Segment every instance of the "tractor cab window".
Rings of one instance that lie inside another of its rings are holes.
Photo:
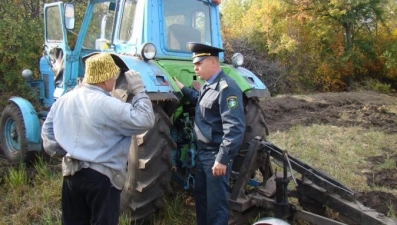
[[[45,31],[45,40],[48,44],[46,48],[46,53],[48,58],[48,62],[52,71],[54,75],[55,83],[56,86],[61,85],[64,66],[64,53],[62,49],[62,45],[64,38],[63,34],[63,30],[61,18],[61,13],[58,5],[54,5],[46,8],[45,25],[46,26]]]
[[[164,2],[165,29],[166,33],[166,45],[169,50],[188,51],[186,45],[187,42],[199,42],[211,45],[212,43],[211,39],[210,18],[209,7],[208,3],[200,1],[190,1],[168,0]]]
[[[114,3],[108,2],[102,2],[94,4],[93,12],[89,24],[83,45],[84,48],[89,49],[101,50],[108,49],[112,35],[114,20]]]
[[[126,42],[130,40],[132,35],[134,21],[135,15],[136,4],[136,0],[128,0],[124,2],[124,7],[122,7],[123,13],[122,12],[121,27],[119,37],[120,41]]]
[[[60,13],[57,5],[52,7],[47,7],[46,12],[47,16],[45,17],[46,21],[45,20],[46,30],[46,41],[50,43],[59,43],[63,41],[62,25],[60,27],[61,21]]]

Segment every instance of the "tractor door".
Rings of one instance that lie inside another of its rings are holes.
[[[64,4],[60,2],[45,4],[44,9],[44,52],[40,67],[45,83],[46,88],[48,88],[48,92],[53,92],[53,96],[55,99],[59,97],[76,84],[76,81],[71,78],[71,63],[67,63],[71,60],[71,51],[68,46],[67,35],[67,28],[72,29],[74,25],[74,6],[69,3]]]

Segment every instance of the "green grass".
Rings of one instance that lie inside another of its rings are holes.
[[[183,192],[180,190],[166,198],[164,208],[159,214],[155,216],[153,220],[153,224],[160,225],[167,225],[171,224],[174,225],[178,225],[195,224],[195,213],[194,206],[188,204],[189,201],[191,204],[191,197],[185,192]]]
[[[61,225],[61,195],[62,177],[60,169],[60,164],[49,163],[40,158],[33,167],[28,169],[22,164],[9,168],[3,179],[0,182],[0,197],[1,201],[0,208],[0,225],[24,225],[28,224],[47,225]],[[150,224],[163,225],[180,225],[191,224],[195,222],[194,206],[186,206],[186,202],[191,201],[189,195],[185,192],[180,190],[168,196],[164,200],[164,208],[150,219]],[[130,225],[130,218],[126,215],[121,215],[119,219],[119,225]],[[139,225],[139,223],[132,223],[132,225]]]
[[[4,179],[1,186],[0,193],[2,203],[0,207],[0,224],[26,225],[27,224],[60,224],[60,219],[61,215],[60,210],[60,190],[62,182],[62,179],[59,172],[50,170],[42,160],[39,160],[39,163],[35,165],[33,169],[27,169],[21,164],[15,168],[10,168]]]
[[[364,191],[377,190],[397,195],[397,190],[384,187],[368,187],[367,179],[363,171],[371,169],[388,169],[396,167],[396,163],[384,150],[397,149],[397,142],[392,140],[397,140],[397,134],[389,134],[374,130],[368,130],[358,127],[340,127],[325,125],[313,125],[308,127],[296,126],[285,132],[277,132],[270,135],[269,140],[282,149],[288,150],[289,154],[315,168],[319,168],[355,191]],[[61,224],[61,210],[60,206],[62,177],[60,171],[60,164],[49,164],[40,159],[34,167],[28,170],[23,166],[10,167],[0,182],[0,225],[23,225],[28,224],[51,225]],[[188,206],[189,196],[186,192],[179,190],[164,198],[164,208],[153,216],[150,220],[150,224],[163,225],[195,224],[194,206]],[[385,156],[385,161],[376,165],[371,165],[367,159],[374,156]],[[129,225],[129,219],[127,215],[120,215],[119,225]],[[392,210],[392,203],[387,203],[390,209],[388,215],[395,218],[397,213]]]
[[[355,191],[367,191],[371,188],[366,184],[366,177],[363,172],[371,167],[367,159],[374,156],[381,156],[385,155],[384,149],[397,149],[397,143],[389,140],[397,140],[397,134],[386,134],[382,132],[373,130],[368,130],[358,127],[340,127],[325,125],[314,125],[309,127],[299,126],[293,127],[289,132],[279,132],[272,134],[268,139],[281,148],[289,151],[292,156],[301,160],[311,166],[323,170]],[[393,165],[392,160],[387,160],[381,165],[377,167],[386,168],[395,167],[395,161]],[[397,195],[396,190],[390,190],[393,193]]]
[[[386,203],[387,206],[389,210],[388,211],[387,216],[391,218],[397,218],[397,214],[396,214],[397,212],[394,211],[393,206],[394,205],[397,203],[393,202],[390,201]]]
[[[396,167],[396,161],[394,159],[390,158],[390,154],[387,154],[386,157],[385,161],[382,163],[378,165],[376,165],[376,168],[381,170],[384,169],[395,169]]]
[[[24,164],[20,164],[18,168],[17,169],[13,168],[10,168],[8,175],[6,175],[5,180],[6,183],[10,188],[11,189],[19,193],[23,190],[23,186],[24,187],[28,184],[28,180]]]

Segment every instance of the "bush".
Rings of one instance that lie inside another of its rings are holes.
[[[369,90],[382,93],[389,94],[395,92],[395,90],[393,90],[390,84],[384,83],[376,79],[371,78],[367,78],[358,83],[355,83],[353,90],[363,91],[364,90]]]

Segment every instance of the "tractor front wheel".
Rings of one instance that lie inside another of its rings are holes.
[[[127,180],[121,194],[121,210],[130,216],[132,222],[141,220],[146,218],[162,207],[162,199],[165,194],[171,190],[170,184],[171,174],[171,156],[172,150],[176,148],[176,144],[173,140],[170,134],[172,123],[167,114],[157,105],[153,105],[155,116],[155,123],[154,127],[144,134],[136,136],[132,141],[128,162],[128,175]]]
[[[26,128],[25,127],[22,114],[19,108],[14,104],[10,104],[5,107],[2,113],[0,120],[1,138],[0,136],[1,147],[6,158],[12,162],[24,161],[28,160],[26,159],[27,153],[26,155],[27,143],[25,133]]]

